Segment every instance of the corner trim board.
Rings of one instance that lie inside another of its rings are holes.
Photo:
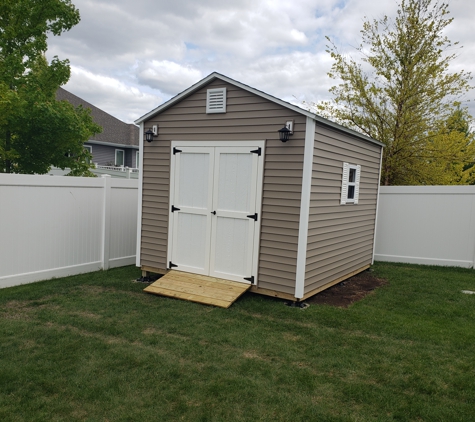
[[[141,266],[141,244],[142,222],[142,211],[143,189],[143,171],[144,170],[139,171],[138,194],[138,203],[137,226],[137,234],[136,257],[136,266],[139,267]],[[143,121],[140,125],[139,136],[139,168],[143,169],[143,149],[144,127]]]
[[[313,157],[315,138],[315,120],[307,116],[306,123],[304,159],[303,168],[302,187],[300,213],[300,219],[298,239],[297,267],[296,274],[295,298],[300,299],[304,298],[305,282],[306,259],[307,249],[308,233],[310,202],[312,178]]]

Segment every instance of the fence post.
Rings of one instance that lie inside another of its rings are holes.
[[[126,167],[126,178],[129,179],[130,179],[131,175],[131,169],[128,167]]]
[[[106,174],[101,176],[103,180],[103,187],[104,191],[103,198],[103,207],[102,230],[102,269],[105,270],[109,269],[110,247],[110,236],[111,220],[110,216],[111,206],[111,176]]]
[[[475,241],[474,243],[475,237],[475,223],[472,227],[472,235],[473,235],[472,239],[473,249],[472,264],[471,268],[475,270]],[[472,195],[472,210],[471,221],[475,222],[475,192],[473,192]]]

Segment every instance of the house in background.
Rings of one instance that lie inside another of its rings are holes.
[[[94,121],[103,128],[103,132],[95,135],[90,139],[84,143],[84,147],[92,154],[93,162],[99,166],[112,166],[121,167],[138,168],[139,158],[139,128],[133,124],[127,124],[62,88],[59,88],[56,95],[57,100],[65,100],[76,107],[81,105],[85,108],[89,108]]]

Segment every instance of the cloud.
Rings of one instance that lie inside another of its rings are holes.
[[[124,119],[133,120],[130,116],[142,115],[142,104],[155,108],[158,101],[165,101],[213,71],[217,71],[283,99],[301,98],[316,100],[329,97],[328,88],[335,83],[326,76],[332,63],[325,49],[327,35],[332,39],[342,53],[357,56],[355,48],[361,41],[361,31],[364,20],[396,15],[398,0],[383,0],[369,3],[365,0],[300,0],[296,3],[285,0],[234,0],[230,2],[219,0],[114,0],[72,0],[81,12],[81,22],[69,32],[57,37],[50,37],[48,57],[58,55],[61,59],[69,58],[75,69],[71,82],[78,89],[103,103]],[[475,47],[471,29],[471,19],[475,12],[475,3],[464,0],[451,0],[449,9],[455,20],[447,29],[446,34],[454,41],[459,41],[465,48],[453,51],[459,55],[449,70],[475,71],[475,65],[472,59]]]
[[[139,84],[148,86],[152,88],[160,90],[160,92],[170,95],[175,95],[197,82],[203,77],[202,73],[198,70],[186,65],[185,66],[171,61],[165,60],[161,61],[153,60],[140,64],[137,70],[137,77]]]
[[[115,117],[127,123],[132,122],[163,102],[163,98],[153,94],[144,92],[136,87],[130,86],[125,84],[119,80],[108,76],[98,75],[84,69],[78,67],[72,66],[71,71],[71,80],[63,87],[67,90]]]
[[[333,83],[327,75],[332,62],[326,53],[292,52],[294,53],[277,55],[263,58],[254,62],[244,70],[229,70],[228,74],[232,77],[249,85],[290,102],[299,102],[304,101],[313,102],[328,98],[328,90]]]

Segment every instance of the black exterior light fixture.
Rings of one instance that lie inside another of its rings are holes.
[[[293,120],[288,120],[290,121],[287,121],[284,127],[278,130],[279,134],[280,141],[285,142],[287,142],[289,140],[289,136],[293,134]]]
[[[154,137],[154,136],[158,136],[158,126],[154,125],[152,129],[148,129],[145,133],[145,140],[148,142],[152,142]]]
[[[145,140],[148,142],[152,142],[154,136],[154,132],[150,129],[145,132]]]

